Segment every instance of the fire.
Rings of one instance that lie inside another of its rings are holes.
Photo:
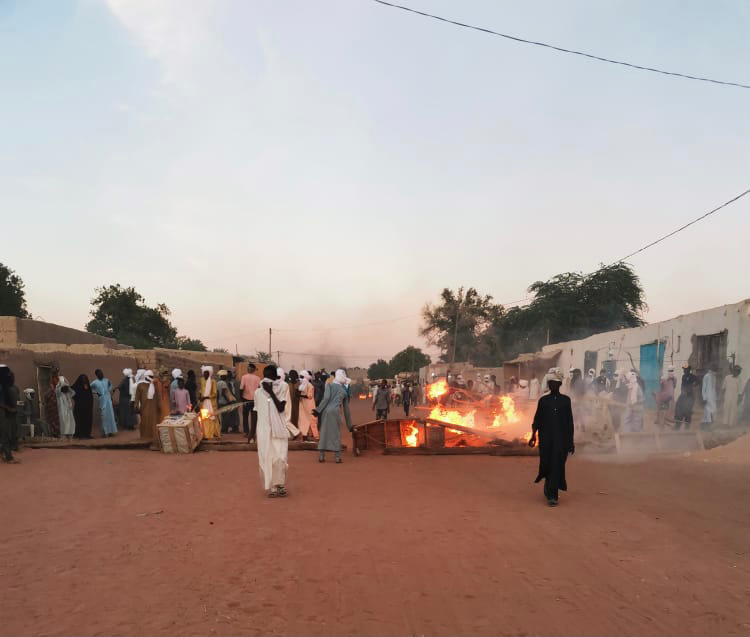
[[[411,447],[417,447],[418,441],[418,436],[419,430],[415,423],[406,423],[409,428],[409,433],[404,435],[404,439],[406,446]]]
[[[514,399],[510,395],[505,395],[500,397],[505,418],[508,423],[518,423],[521,419],[520,415],[516,411]]]
[[[204,408],[203,407],[200,411],[200,418],[204,420],[209,418],[210,414],[208,409]]]
[[[427,397],[432,400],[436,400],[448,392],[448,382],[444,379],[440,379],[440,380],[427,386],[426,391]]]
[[[442,422],[469,427],[475,427],[475,419],[476,409],[466,414],[462,414],[456,410],[449,410],[439,407],[434,407],[429,414],[428,418]],[[450,431],[457,433],[462,433],[461,431],[451,429]]]

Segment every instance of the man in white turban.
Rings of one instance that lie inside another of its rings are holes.
[[[175,396],[174,398],[175,392],[178,388],[178,383],[179,379],[183,378],[183,374],[181,369],[176,368],[172,370],[171,376],[173,380],[170,385],[169,392],[169,396],[170,406],[171,412],[176,410]]]

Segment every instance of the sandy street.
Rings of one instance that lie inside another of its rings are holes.
[[[576,456],[569,463],[570,490],[557,509],[546,508],[539,485],[532,485],[537,459],[500,457],[389,457],[370,452],[357,460],[347,452],[344,464],[318,463],[315,452],[290,453],[290,498],[269,501],[260,489],[255,452],[202,452],[189,456],[169,456],[147,451],[24,450],[18,466],[0,465],[0,544],[4,549],[0,567],[0,633],[28,635],[202,635],[290,635],[619,634],[750,635],[750,575],[748,565],[750,506],[750,465],[715,456],[663,459],[631,464],[603,462]]]

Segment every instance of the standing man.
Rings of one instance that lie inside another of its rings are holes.
[[[136,418],[133,412],[133,403],[135,396],[136,383],[133,378],[133,374],[132,369],[127,368],[123,370],[123,377],[117,389],[119,393],[118,406],[118,414],[119,422],[121,429],[135,430]]]
[[[101,369],[95,369],[96,380],[90,383],[91,390],[97,395],[100,414],[101,424],[104,437],[114,436],[117,432],[114,412],[111,394],[112,390],[111,382],[105,378]]]
[[[575,450],[573,416],[570,398],[560,393],[563,377],[557,370],[548,380],[549,393],[540,398],[532,426],[532,435],[528,446],[535,447],[539,435],[539,469],[535,484],[544,479],[544,493],[549,506],[556,506],[558,502],[558,490],[566,491],[565,465],[568,453],[573,454]]]
[[[409,412],[412,401],[412,397],[413,393],[411,387],[410,382],[406,381],[403,388],[402,393],[402,402],[405,415],[408,419],[409,415]]]
[[[178,379],[183,378],[182,371],[177,368],[172,370],[171,376],[173,380],[170,385],[169,392],[170,407],[170,411],[172,412],[176,411],[175,392],[178,388]]]
[[[16,463],[19,461],[14,458],[12,453],[14,444],[13,440],[15,424],[17,421],[17,395],[13,392],[14,384],[14,376],[10,369],[5,364],[0,367],[0,449],[4,461],[8,463]]]
[[[248,372],[241,377],[240,387],[243,403],[243,432],[247,434],[248,438],[248,442],[254,442],[256,437],[256,431],[258,419],[258,414],[254,408],[255,392],[260,386],[260,378],[255,374],[256,366],[252,363],[248,363]],[[248,424],[248,415],[252,421],[250,427]]]
[[[679,430],[682,424],[685,424],[685,430],[689,429],[691,423],[693,406],[695,400],[694,391],[695,387],[698,383],[698,378],[692,373],[690,364],[686,363],[683,366],[683,376],[681,380],[681,392],[677,400],[675,407],[675,429]]]
[[[274,389],[282,387],[280,383],[275,383],[278,379],[276,365],[270,364],[265,367],[263,372],[264,378],[254,396],[254,410],[258,413],[257,428],[257,453],[263,487],[268,493],[268,498],[287,497],[287,491],[285,487],[288,467],[287,463],[289,434],[286,425],[284,414],[286,403],[280,400]]]
[[[391,393],[388,387],[387,380],[383,379],[381,385],[378,389],[373,402],[373,408],[376,412],[376,420],[386,420],[388,417],[391,395]]]
[[[708,428],[713,424],[717,409],[717,380],[716,376],[717,366],[713,363],[704,376],[702,383],[702,396],[704,407],[704,411],[701,425],[703,429]]]

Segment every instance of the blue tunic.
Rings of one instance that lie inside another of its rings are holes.
[[[117,432],[113,406],[111,396],[112,386],[109,380],[105,378],[101,380],[98,379],[90,383],[91,390],[97,395],[100,412],[102,427],[104,434],[113,434]]]
[[[318,425],[320,438],[317,450],[341,452],[340,428],[341,424],[341,406],[343,409],[347,428],[351,431],[352,428],[348,396],[345,388],[337,383],[330,383],[325,386],[324,396],[317,409],[320,414]]]

